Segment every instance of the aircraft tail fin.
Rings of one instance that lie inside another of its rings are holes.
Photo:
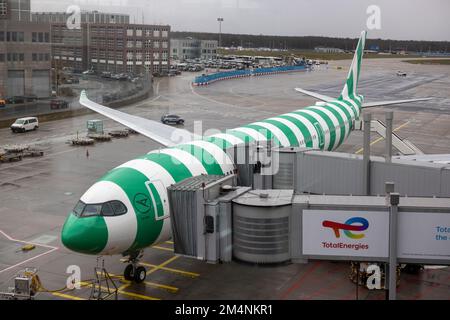
[[[362,31],[359,40],[353,59],[346,81],[345,85],[343,89],[339,98],[340,99],[353,98],[357,97],[357,88],[363,56],[365,44],[366,36],[366,31]]]

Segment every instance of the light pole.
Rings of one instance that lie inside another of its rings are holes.
[[[216,20],[219,22],[219,49],[221,46],[221,40],[222,26],[221,28],[222,24],[222,23],[224,20],[224,19],[220,17]]]

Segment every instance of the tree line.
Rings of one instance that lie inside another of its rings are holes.
[[[341,38],[310,36],[279,36],[261,35],[239,34],[222,34],[221,39],[223,47],[231,47],[258,48],[262,47],[274,49],[303,50],[312,50],[316,47],[326,47],[339,48],[348,51],[355,49],[358,38]],[[376,39],[367,39],[366,44],[366,49],[369,49],[378,47],[380,51],[396,51],[425,52],[450,52],[450,42],[446,41],[424,41],[402,40]],[[188,32],[171,32],[171,39],[190,37],[205,40],[219,40],[219,33]]]

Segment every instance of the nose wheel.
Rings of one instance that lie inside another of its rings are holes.
[[[146,269],[143,267],[138,265],[139,259],[141,256],[139,253],[135,255],[130,257],[127,262],[130,262],[126,267],[124,271],[124,279],[129,281],[133,281],[136,283],[142,283],[146,278]]]
[[[128,264],[124,271],[124,278],[129,281],[133,281],[137,283],[142,283],[146,278],[146,270],[144,267],[140,266],[136,267],[136,266],[132,264]]]

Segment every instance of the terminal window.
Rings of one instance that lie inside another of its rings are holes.
[[[6,0],[0,0],[0,16],[6,16],[7,14],[7,4]]]

